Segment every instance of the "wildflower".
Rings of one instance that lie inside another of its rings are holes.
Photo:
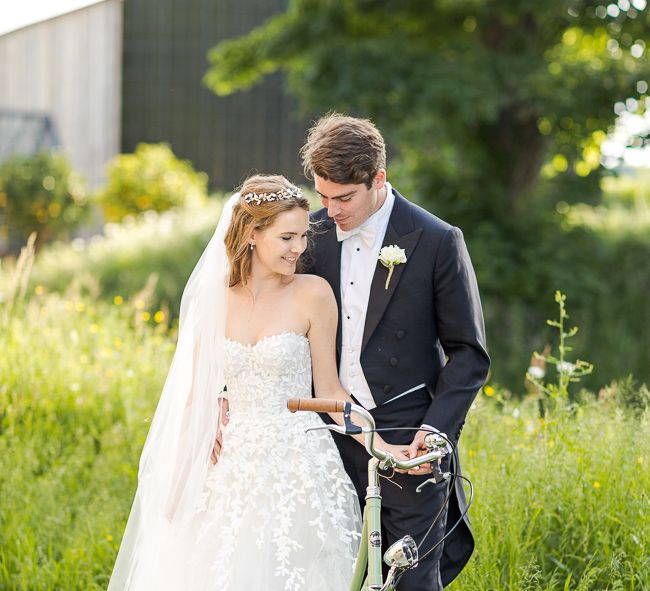
[[[160,323],[164,321],[165,317],[165,315],[163,311],[159,310],[154,315],[154,321],[159,324]]]
[[[122,305],[123,301],[124,301],[122,296],[118,295],[114,297],[113,301],[116,306],[118,306]]]
[[[494,396],[495,392],[495,389],[491,386],[487,385],[489,386],[485,386],[483,390],[485,395],[489,397],[490,397]]]
[[[530,366],[527,371],[527,372],[531,377],[536,379],[540,379],[544,378],[545,374],[545,372],[544,368],[537,366]]]
[[[596,490],[597,489],[601,488],[601,485],[599,481],[594,481],[593,486]]]
[[[569,375],[573,374],[576,368],[575,364],[565,361],[564,361],[557,364],[557,368],[560,373],[565,373]]]
[[[142,320],[146,322],[150,320],[151,316],[151,314],[147,311],[146,311],[141,314],[141,316]]]
[[[110,542],[111,541],[113,541],[113,536],[109,534],[107,535],[106,536],[106,540]]]
[[[39,285],[35,287],[35,294],[38,295],[43,295],[45,291],[44,287],[41,285]]]

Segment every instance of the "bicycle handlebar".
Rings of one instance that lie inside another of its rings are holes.
[[[365,436],[365,447],[369,454],[393,467],[403,470],[409,470],[423,464],[436,461],[444,457],[447,453],[445,439],[441,445],[422,455],[406,461],[398,460],[390,453],[375,447],[374,443],[375,425],[374,418],[366,409],[358,405],[337,400],[306,398],[289,398],[287,402],[287,407],[291,412],[304,411],[326,412],[331,413],[346,412],[346,405],[350,414],[356,416],[363,424],[364,428],[362,432]],[[325,425],[323,428],[350,435],[354,433],[348,426],[344,425]],[[350,427],[356,427],[351,423]]]
[[[332,413],[344,412],[345,402],[339,400],[304,398],[292,398],[287,401],[287,409],[293,413],[297,411],[308,411]]]

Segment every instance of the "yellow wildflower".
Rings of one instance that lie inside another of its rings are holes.
[[[122,296],[118,295],[114,297],[113,301],[116,306],[120,306],[123,302],[124,301]]]
[[[164,321],[165,317],[165,315],[163,311],[159,310],[154,314],[154,320],[156,323],[160,323]]]
[[[489,386],[485,386],[483,390],[485,395],[489,397],[490,397],[494,396],[495,392],[495,389],[491,386],[487,385]]]
[[[601,485],[599,481],[594,481],[593,486],[596,490],[597,489],[601,488]]]
[[[150,320],[151,316],[151,314],[147,311],[146,311],[141,314],[141,316],[142,320],[146,322]]]
[[[38,295],[43,295],[45,291],[44,287],[42,285],[38,285],[35,289],[35,294]]]

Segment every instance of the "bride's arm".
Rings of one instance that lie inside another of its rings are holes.
[[[338,320],[338,311],[336,301],[331,288],[324,279],[314,276],[305,277],[305,297],[301,300],[306,304],[309,323],[308,337],[310,344],[315,395],[318,398],[334,399],[354,403],[353,399],[340,383],[336,363],[336,336]],[[406,446],[394,446],[385,442],[377,433],[374,440],[377,446],[392,453],[397,457],[407,458],[402,452]],[[342,425],[344,420],[340,412],[329,414],[337,424]],[[364,441],[364,435],[355,435],[354,438],[363,445]]]

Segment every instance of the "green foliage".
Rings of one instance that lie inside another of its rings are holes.
[[[97,198],[103,209],[105,218],[109,221],[121,221],[126,215],[133,215],[149,210],[161,212],[177,206],[188,205],[196,206],[204,203],[207,197],[207,174],[195,171],[189,161],[177,159],[167,144],[148,144],[140,143],[133,154],[122,154],[115,157],[108,166],[108,178],[106,187],[98,194]]]
[[[592,375],[585,377],[585,385],[596,390],[604,384],[630,374],[645,382],[650,378],[650,276],[645,270],[650,256],[650,210],[642,203],[624,207],[608,196],[604,205],[592,206],[584,204],[570,205],[563,201],[558,204],[557,210],[536,220],[504,220],[501,226],[487,221],[476,225],[468,238],[468,245],[477,275],[483,304],[494,380],[515,391],[522,390],[522,376],[529,365],[531,350],[541,351],[553,339],[552,330],[543,328],[546,319],[555,315],[548,295],[559,288],[571,300],[572,318],[581,328],[572,345],[597,368]]]
[[[144,321],[136,299],[115,304],[94,300],[71,291],[64,295],[41,293],[27,301],[17,298],[9,316],[0,303],[0,472],[0,588],[18,591],[98,591],[106,588],[135,490],[139,456],[171,358],[176,335],[164,324]],[[470,513],[478,547],[472,559],[451,590],[478,591],[535,589],[599,591],[605,589],[643,590],[650,579],[650,508],[646,493],[650,486],[650,414],[625,412],[613,395],[577,408],[572,415],[561,414],[539,421],[533,401],[517,405],[499,390],[502,405],[493,404],[494,390],[491,399],[481,394],[469,415],[462,439],[464,473],[473,480],[477,493]]]
[[[615,382],[603,389],[599,393],[599,399],[605,400],[614,403],[620,407],[627,409],[641,417],[650,407],[650,389],[644,384],[639,385],[637,381],[630,375],[626,378]]]
[[[557,355],[550,353],[534,353],[534,357],[538,364],[529,367],[525,378],[542,393],[548,397],[556,409],[565,409],[569,400],[569,384],[574,383],[579,383],[584,376],[592,373],[593,365],[585,361],[578,359],[573,362],[568,360],[567,355],[574,349],[567,344],[567,340],[576,336],[579,327],[575,326],[569,328],[565,327],[565,323],[569,316],[566,310],[566,296],[556,290],[555,301],[559,307],[558,320],[547,320],[548,325],[558,330],[559,341],[557,348]],[[547,366],[552,366],[556,369],[557,383],[543,382]],[[541,415],[546,416],[546,410]]]
[[[43,250],[37,258],[30,282],[30,292],[37,288],[64,293],[71,284],[77,284],[87,293],[111,302],[116,295],[125,298],[136,295],[151,277],[153,284],[152,303],[153,309],[168,308],[175,314],[178,308],[182,290],[193,268],[214,231],[221,209],[221,199],[211,199],[201,207],[176,208],[159,214],[150,211],[134,219],[127,219],[123,224],[107,224],[102,235],[94,237],[87,241],[77,239],[70,244],[56,243]],[[0,279],[0,291],[4,285]]]
[[[212,65],[205,77],[206,84],[220,95],[246,88],[271,72],[282,70],[305,112],[322,112],[331,108],[372,117],[398,150],[391,170],[401,169],[400,180],[412,182],[406,192],[460,226],[486,219],[499,222],[505,213],[526,215],[543,165],[546,178],[578,179],[583,194],[591,191],[599,173],[599,147],[615,118],[614,103],[630,97],[645,98],[642,82],[650,78],[650,63],[642,57],[649,38],[650,11],[634,3],[611,10],[605,1],[532,3],[519,0],[431,2],[292,0],[287,10],[243,37],[219,43],[208,55]],[[644,100],[629,104],[631,109],[644,110]]]
[[[591,387],[631,373],[642,379],[650,378],[650,315],[647,261],[650,253],[647,199],[601,201],[600,147],[621,108],[644,113],[650,69],[645,47],[650,43],[650,11],[643,2],[613,4],[606,0],[532,2],[519,0],[472,0],[432,2],[293,0],[287,10],[245,36],[223,42],[212,49],[205,83],[220,95],[246,88],[271,72],[282,70],[304,113],[311,115],[332,109],[372,118],[386,136],[393,156],[389,165],[389,178],[402,193],[463,230],[477,271],[486,317],[488,339],[496,379],[518,391],[528,360],[526,351],[541,350],[549,337],[538,329],[551,312],[545,298],[559,288],[570,297],[574,316],[582,328],[574,343],[598,368],[586,381]]]
[[[522,377],[529,364],[531,350],[541,351],[554,336],[544,326],[545,320],[555,313],[547,295],[559,287],[570,298],[573,318],[581,329],[574,339],[574,347],[596,365],[596,371],[585,379],[585,385],[596,390],[612,380],[631,374],[643,381],[650,379],[650,308],[646,294],[650,292],[650,276],[644,272],[650,252],[650,215],[639,208],[626,210],[624,216],[604,207],[572,207],[568,206],[544,223],[520,225],[520,243],[511,244],[501,241],[498,228],[487,224],[481,226],[481,235],[468,242],[481,287],[494,380],[517,392],[522,389]],[[67,244],[55,243],[42,250],[37,258],[29,292],[40,286],[47,291],[65,292],[71,282],[81,284],[87,292],[108,301],[117,296],[127,297],[136,294],[152,275],[157,278],[152,297],[152,310],[167,309],[175,316],[183,286],[215,227],[220,211],[220,200],[214,199],[202,208],[182,208],[159,214],[152,212],[119,225],[109,223],[103,236]],[[0,292],[7,289],[0,279]],[[633,219],[635,231],[628,224]]]
[[[65,157],[57,153],[44,151],[31,156],[15,156],[0,165],[0,238],[16,243],[23,244],[31,232],[37,231],[37,247],[55,238],[68,238],[71,231],[85,219],[87,211],[87,202],[85,188],[81,178],[73,172]]]
[[[477,547],[473,558],[450,590],[513,590],[530,589],[535,591],[586,590],[600,591],[606,589],[645,590],[650,580],[650,535],[649,504],[646,492],[650,483],[650,472],[647,467],[650,450],[650,415],[647,411],[637,417],[621,409],[613,397],[575,407],[573,414],[549,413],[546,419],[539,419],[533,398],[517,404],[510,400],[501,408],[492,397],[480,396],[469,414],[461,442],[465,452],[463,471],[476,486],[475,502],[470,511]]]

